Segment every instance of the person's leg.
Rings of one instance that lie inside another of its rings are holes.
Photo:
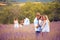
[[[41,32],[42,38],[43,36],[43,32]]]
[[[36,36],[39,36],[40,32],[41,31],[36,31]]]
[[[44,34],[45,30],[43,28],[41,32],[42,33],[42,37],[44,37]]]
[[[40,31],[36,31],[36,40],[39,40],[40,38]]]

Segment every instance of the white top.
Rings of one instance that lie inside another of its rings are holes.
[[[42,32],[50,32],[49,21],[47,19],[44,27],[42,30]]]
[[[36,17],[34,20],[35,31],[40,31],[40,27],[36,28],[36,25],[37,27],[39,22]]]
[[[18,24],[18,20],[14,20],[14,24]]]
[[[18,20],[14,20],[14,27],[16,28],[20,27],[19,26]]]
[[[30,23],[29,19],[27,18],[25,18],[24,21],[24,25],[29,25]]]
[[[39,20],[39,24],[41,27],[43,23],[42,20]]]

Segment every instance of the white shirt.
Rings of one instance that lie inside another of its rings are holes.
[[[25,18],[24,21],[24,25],[29,25],[30,23],[29,19],[27,18]]]
[[[18,20],[14,20],[14,24],[18,24]]]
[[[35,31],[40,31],[40,27],[36,28],[36,25],[37,27],[39,22],[36,17],[34,20]]]

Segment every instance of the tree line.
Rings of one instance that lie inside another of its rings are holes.
[[[15,5],[11,3],[5,6],[0,6],[0,23],[9,24],[9,23],[13,23],[14,18],[18,18],[20,20],[18,21],[25,19],[23,18],[28,17],[30,20],[32,24],[35,17],[36,12],[40,12],[41,15],[45,15],[43,14],[48,15],[50,21],[60,21],[60,3],[58,2],[54,2],[42,3],[44,2],[36,3],[30,2],[26,2],[25,5],[21,6],[19,5]]]

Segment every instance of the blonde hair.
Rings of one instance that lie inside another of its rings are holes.
[[[48,21],[49,22],[50,22],[48,16],[46,14],[45,17]]]

